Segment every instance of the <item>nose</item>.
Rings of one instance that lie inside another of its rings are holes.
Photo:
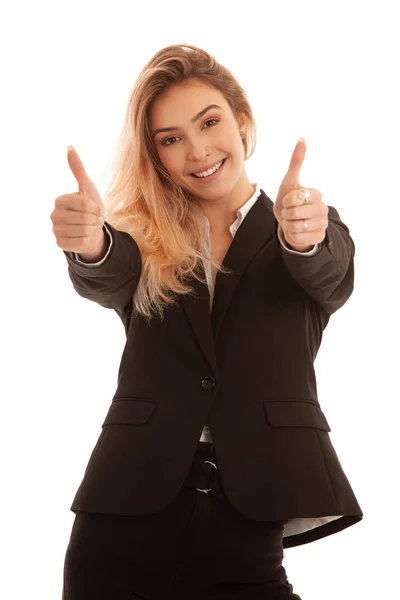
[[[197,139],[190,142],[188,142],[187,155],[187,160],[188,164],[196,165],[196,163],[204,162],[204,158],[211,156],[211,149],[208,144],[205,143],[204,140]]]

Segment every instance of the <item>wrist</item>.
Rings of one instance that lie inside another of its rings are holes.
[[[94,263],[98,262],[103,259],[107,251],[108,245],[106,234],[101,230],[101,236],[96,245],[94,245],[93,249],[87,251],[82,254],[78,253],[78,258],[84,262],[90,263]]]

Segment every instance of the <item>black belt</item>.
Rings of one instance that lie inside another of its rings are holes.
[[[191,468],[185,480],[184,484],[189,487],[211,494],[218,493],[222,493],[223,491],[219,474],[217,460],[213,443],[199,441],[197,450],[192,463]]]

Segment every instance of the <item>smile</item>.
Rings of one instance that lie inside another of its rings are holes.
[[[224,164],[226,160],[227,159],[223,159],[213,167],[211,168],[206,171],[195,173],[191,173],[191,176],[196,178],[199,179],[208,179],[212,178],[214,179],[216,177],[213,177],[216,172],[219,171]]]

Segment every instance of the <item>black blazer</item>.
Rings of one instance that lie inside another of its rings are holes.
[[[282,539],[286,548],[310,542],[349,527],[362,519],[363,514],[330,440],[330,427],[319,403],[313,364],[329,317],[347,301],[353,290],[355,247],[348,230],[334,207],[329,207],[327,236],[314,256],[293,255],[285,251],[279,241],[272,202],[262,189],[261,194],[246,216],[232,241],[222,264],[234,270],[233,274],[217,274],[212,312],[208,287],[194,279],[196,295],[179,296],[178,306],[166,310],[163,322],[155,318],[149,323],[133,309],[132,298],[141,273],[141,259],[138,246],[128,233],[119,231],[107,223],[113,238],[111,252],[103,264],[96,267],[87,267],[78,263],[71,252],[64,251],[72,284],[79,295],[116,311],[124,325],[127,338],[121,359],[116,390],[70,510],[120,514],[149,514],[163,509],[178,493],[190,468],[204,424],[209,425],[219,465],[221,479],[228,501],[246,517],[257,520],[295,519],[298,524]]]

